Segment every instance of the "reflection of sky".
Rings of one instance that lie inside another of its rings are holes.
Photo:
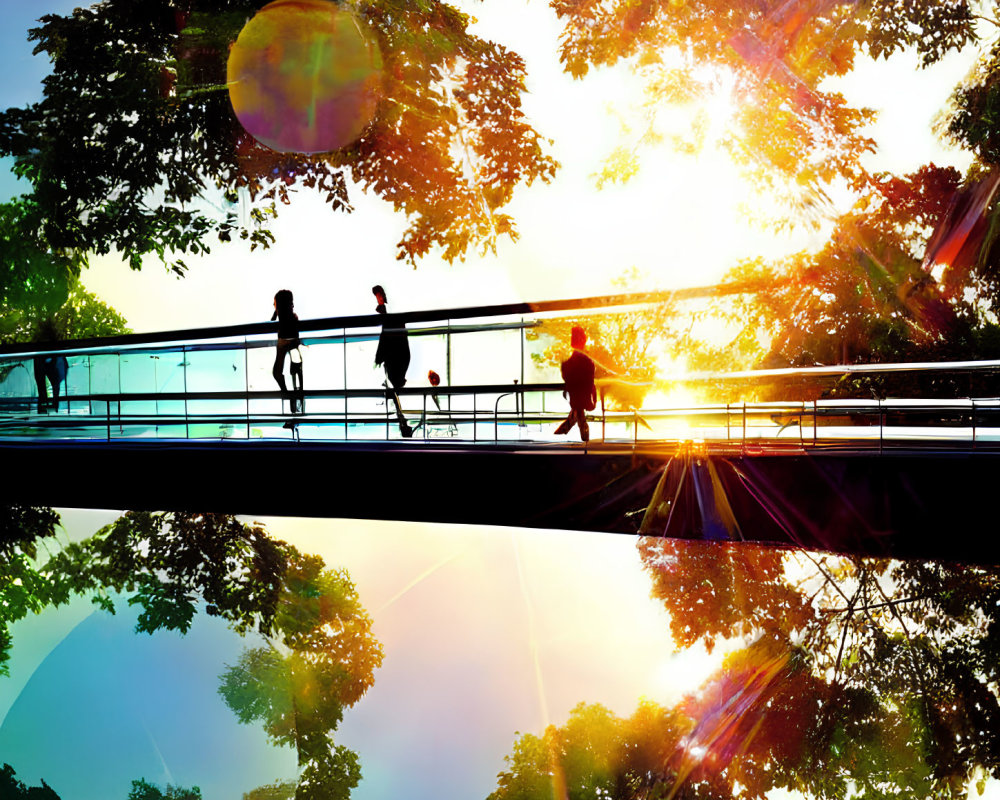
[[[369,694],[345,717],[340,740],[360,753],[365,779],[353,796],[357,800],[388,798],[486,797],[518,731],[538,731],[549,722],[564,722],[571,708],[583,699],[606,704],[622,713],[630,713],[640,695],[663,694],[661,666],[672,658],[663,610],[648,599],[648,587],[631,537],[365,522],[271,519],[267,525],[272,534],[347,567],[375,621],[374,632],[385,645],[386,659]]]
[[[682,659],[672,652],[663,608],[650,599],[633,537],[338,520],[269,519],[264,522],[272,534],[349,571],[385,649],[385,660],[369,693],[347,715],[335,739],[359,753],[364,777],[353,799],[486,797],[518,732],[540,731],[547,723],[564,723],[572,707],[582,701],[603,703],[621,715],[631,714],[640,696],[669,703],[707,674],[703,661]],[[16,624],[11,684],[0,683],[0,718],[7,691],[18,695],[0,729],[0,752],[27,784],[43,778],[66,800],[91,797],[124,799],[131,779],[200,786],[206,800],[223,800],[294,771],[292,752],[268,747],[258,726],[240,726],[215,692],[221,665],[236,660],[242,642],[216,621],[201,617],[187,637],[165,632],[152,637],[132,635],[133,614],[89,616],[58,644],[62,631],[44,628],[45,616]],[[72,539],[112,518],[109,512],[65,513]],[[33,659],[42,662],[28,680],[27,676]],[[42,660],[45,639],[54,649]]]
[[[124,606],[115,616],[97,612],[85,619],[46,657],[12,706],[0,730],[1,759],[15,767],[19,780],[35,786],[43,779],[65,800],[125,800],[132,780],[144,777],[152,783],[201,787],[205,798],[237,797],[259,785],[294,775],[295,759],[292,751],[271,748],[260,728],[240,725],[216,692],[218,674],[237,659],[243,643],[219,621],[200,616],[187,636],[162,632],[152,636],[133,634],[136,613]]]

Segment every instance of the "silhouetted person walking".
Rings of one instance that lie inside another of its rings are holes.
[[[291,410],[293,414],[304,412],[303,364],[301,356],[298,318],[293,309],[293,296],[291,291],[283,289],[277,292],[274,298],[274,311],[271,320],[278,320],[278,337],[275,361],[273,366],[272,373],[284,396],[289,396],[283,372],[286,354],[290,356],[290,364],[289,368],[292,381],[293,393],[290,397]]]
[[[406,373],[410,360],[408,337],[404,324],[398,322],[398,328],[386,328],[384,323],[379,339],[374,364],[383,366],[387,377],[386,388],[386,401],[393,400],[401,434],[408,439],[413,433],[403,414],[397,392],[406,382]],[[377,285],[371,288],[377,302],[376,313],[387,314],[387,299],[384,288]]]
[[[586,411],[596,408],[595,365],[591,358],[584,352],[587,340],[585,331],[580,326],[573,326],[571,333],[571,344],[574,352],[561,366],[561,372],[565,385],[564,396],[568,396],[571,409],[568,418],[556,429],[555,434],[567,434],[575,424],[579,425],[581,438],[584,443],[589,442],[589,428],[586,419]]]
[[[36,355],[33,359],[33,368],[37,391],[37,409],[39,413],[44,413],[50,407],[54,410],[58,410],[59,406],[60,387],[65,381],[68,370],[68,363],[65,356],[57,354]],[[39,331],[35,342],[44,343],[58,340],[59,336],[54,324],[51,320],[44,320],[39,327]],[[50,404],[46,381],[51,384],[53,397]]]

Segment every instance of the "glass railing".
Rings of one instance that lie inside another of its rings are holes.
[[[656,296],[632,295],[550,303],[302,321],[304,402],[293,414],[292,398],[281,394],[271,374],[275,355],[275,326],[267,323],[220,329],[147,334],[47,345],[22,345],[0,349],[0,437],[23,439],[304,439],[320,441],[426,440],[480,443],[567,441],[553,432],[568,411],[558,367],[533,357],[527,334],[547,319],[628,304],[655,302]],[[999,397],[800,400],[677,405],[622,411],[603,401],[609,378],[601,382],[602,400],[589,416],[592,441],[619,444],[700,440],[722,446],[829,446],[844,443],[883,447],[906,442],[987,443],[1000,439]],[[1000,361],[859,365],[685,375],[678,382],[716,386],[753,386],[765,381],[794,381],[906,373],[924,376],[969,376],[969,386],[987,386],[1000,369]],[[396,392],[407,429],[399,422],[394,399],[387,397],[384,372],[373,364],[383,322],[388,329],[406,326],[411,355],[406,386]],[[56,404],[50,379],[41,402],[35,372],[57,363],[59,396]],[[432,386],[431,372],[441,379]]]

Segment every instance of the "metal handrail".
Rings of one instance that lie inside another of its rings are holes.
[[[601,418],[606,424],[632,423],[630,445],[639,445],[638,415],[660,429],[641,441],[669,441],[692,437],[739,444],[741,450],[752,444],[791,444],[783,431],[798,424],[799,430],[793,444],[800,449],[859,440],[861,434],[874,446],[877,426],[877,446],[883,450],[890,439],[923,434],[924,440],[953,441],[970,440],[974,447],[993,438],[984,438],[991,417],[1000,422],[1000,398],[969,398],[946,401],[882,400],[814,401],[811,408],[803,403],[741,403],[738,439],[732,437],[732,404],[604,413]],[[0,414],[0,437],[40,436],[40,431],[103,429],[101,438],[112,439],[113,428],[128,436],[127,429],[185,427],[184,438],[217,438],[217,434],[193,431],[191,426],[245,426],[249,440],[252,426],[275,427],[289,421],[315,426],[320,435],[325,427],[342,426],[365,426],[385,420],[366,411],[320,412],[292,415],[252,410],[249,400],[277,400],[283,396],[277,391],[254,392],[139,393],[74,395],[70,399],[79,406],[89,405],[87,412],[57,413],[42,416],[31,412]],[[493,409],[494,442],[499,442],[499,426],[505,418],[498,409],[502,398],[532,392],[547,393],[562,390],[562,384],[494,385],[412,388],[403,390],[408,396],[422,396],[425,412],[422,416],[425,427],[430,423],[426,400],[429,394],[473,395],[500,392]],[[129,411],[130,404],[157,400],[241,401],[242,411],[237,413],[206,410],[199,413]],[[307,400],[342,397],[383,398],[385,391],[376,389],[320,390],[306,394]],[[563,417],[562,411],[527,412],[519,408],[510,419],[522,424],[553,424]],[[490,418],[474,407],[471,411],[451,408],[447,414],[450,425],[478,425]],[[812,425],[811,441],[806,439],[803,428],[808,420]],[[684,433],[671,433],[671,426],[689,426]],[[1000,442],[1000,424],[993,426]],[[905,427],[917,432],[893,432]],[[957,431],[951,436],[943,435],[949,428]],[[93,402],[104,406],[94,413]],[[828,429],[825,436],[819,437],[821,427]]]

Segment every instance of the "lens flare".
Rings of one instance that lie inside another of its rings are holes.
[[[698,721],[677,754],[676,779],[666,800],[672,800],[691,775],[702,770],[709,774],[725,769],[733,759],[745,752],[761,731],[776,688],[791,671],[790,653],[767,654],[750,648],[735,664],[724,670],[704,688],[692,711]]]
[[[242,29],[228,57],[227,80],[233,109],[242,126],[259,142],[277,151],[311,154],[338,150],[356,141],[374,116],[381,89],[382,54],[361,21],[329,0],[277,0],[263,7]]]

